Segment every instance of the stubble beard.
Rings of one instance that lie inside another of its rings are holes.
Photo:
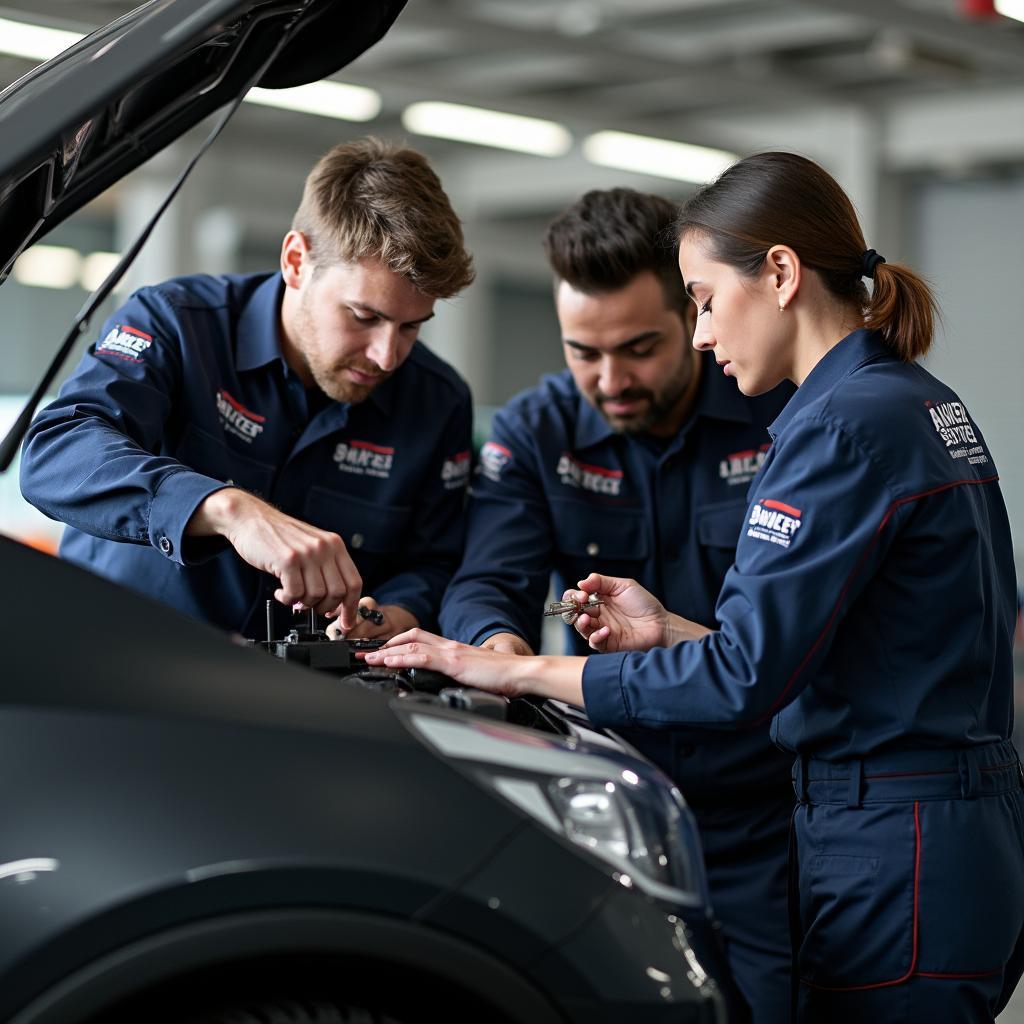
[[[633,435],[649,433],[674,411],[690,385],[694,372],[693,363],[685,360],[678,372],[658,391],[646,388],[632,388],[616,396],[614,400],[641,400],[647,402],[647,407],[633,416],[626,417],[611,415],[602,407],[610,398],[597,392],[595,402],[598,410],[615,432],[626,435]]]
[[[296,318],[296,333],[309,347],[304,346],[300,353],[308,373],[321,391],[334,401],[349,404],[358,404],[365,400],[375,389],[392,374],[382,374],[378,367],[373,364],[355,357],[346,358],[327,365],[317,359],[320,348],[315,344],[317,333],[313,318],[304,298]],[[378,376],[379,380],[371,384],[359,384],[346,378],[343,373],[347,369]]]

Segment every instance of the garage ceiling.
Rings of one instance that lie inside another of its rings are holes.
[[[970,18],[963,13],[969,0],[411,0],[388,37],[336,77],[378,89],[385,103],[381,115],[367,127],[252,108],[242,110],[230,141],[235,159],[251,157],[253,164],[274,164],[264,141],[273,132],[274,150],[304,164],[337,139],[371,130],[390,136],[408,135],[398,118],[408,103],[423,99],[446,100],[547,118],[566,125],[578,141],[597,129],[618,129],[742,151],[778,144],[802,150],[843,171],[851,149],[876,147],[881,164],[894,169],[969,167],[1024,159],[1024,24],[1000,17]],[[553,209],[585,187],[599,187],[624,175],[588,166],[577,149],[559,160],[510,155],[465,144],[416,139],[415,143],[446,168],[476,182],[472,200],[480,216],[532,217]],[[86,31],[136,6],[118,0],[6,0],[0,14]],[[6,84],[28,69],[23,61],[0,59],[0,81]],[[662,189],[676,195],[687,188],[676,183]]]

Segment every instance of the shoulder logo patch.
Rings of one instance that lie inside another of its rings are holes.
[[[788,549],[793,538],[802,525],[802,511],[788,504],[771,499],[763,499],[753,505],[748,519],[746,536],[753,539],[766,541]]]
[[[926,400],[925,405],[930,415],[934,428],[953,459],[966,458],[969,464],[978,465],[989,463],[989,459],[984,446],[980,443],[973,423],[964,405],[958,401],[934,403]]]
[[[500,482],[502,473],[512,459],[512,453],[508,448],[493,441],[488,441],[481,447],[478,472],[488,479],[494,482]]]
[[[110,356],[135,363],[142,363],[141,356],[151,347],[153,339],[151,335],[136,328],[126,325],[115,325],[101,341],[96,345],[96,353]]]
[[[456,490],[465,487],[468,482],[471,464],[471,454],[468,449],[456,453],[445,460],[442,467],[441,476],[443,487],[447,490]]]

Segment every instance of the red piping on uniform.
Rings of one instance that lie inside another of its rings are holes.
[[[835,992],[857,992],[890,987],[904,983],[915,977],[952,980],[982,978],[999,974],[1006,968],[1002,967],[989,970],[976,972],[938,972],[918,971],[916,967],[918,955],[919,937],[920,877],[922,854],[922,842],[920,821],[919,802],[914,802],[915,851],[912,947],[912,956],[910,966],[903,976],[894,980],[855,986],[829,986],[817,984],[801,978],[801,984],[814,989]]]
[[[905,504],[963,485],[982,485],[998,481],[999,477],[995,476],[978,480],[962,480],[948,483],[939,487],[894,501],[887,510],[872,539],[848,577],[830,616],[824,628],[786,684],[780,695],[765,714],[750,724],[749,728],[757,728],[771,719],[779,708],[785,703],[785,698],[828,634],[837,618],[849,588],[863,566],[896,509]]]
[[[837,992],[853,992],[870,990],[893,986],[904,983],[916,974],[918,950],[920,871],[921,861],[921,834],[919,814],[919,802],[914,802],[915,849],[913,902],[912,956],[910,965],[904,975],[894,980],[855,986],[827,986],[817,984],[801,979],[801,983],[812,988]]]

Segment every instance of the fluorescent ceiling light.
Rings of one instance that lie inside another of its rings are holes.
[[[995,0],[995,8],[996,12],[1004,16],[1024,22],[1024,0]]]
[[[246,96],[247,102],[318,115],[353,121],[368,121],[377,116],[381,108],[381,96],[372,89],[329,81],[320,81],[292,88],[276,90],[253,88]],[[0,53],[41,62],[51,59],[83,38],[82,34],[0,18]]]
[[[267,106],[353,121],[368,121],[377,116],[381,108],[381,96],[372,89],[329,81],[320,81],[296,87],[284,89],[274,89],[252,88],[246,97],[246,101]]]
[[[56,29],[0,18],[0,53],[36,61],[43,62],[55,56],[84,37],[79,33]]]
[[[82,260],[81,254],[73,248],[47,245],[35,245],[23,253],[14,264],[13,273],[15,280],[24,285],[62,289],[71,287],[78,281]]]
[[[84,290],[91,293],[97,289],[106,279],[117,264],[120,258],[119,253],[111,252],[96,251],[85,256],[82,260],[79,277],[79,283]]]
[[[572,136],[566,128],[554,122],[462,105],[440,102],[417,102],[407,107],[402,116],[402,123],[408,131],[418,134],[550,157],[563,156],[572,146]]]
[[[613,131],[601,131],[588,137],[582,144],[583,153],[588,160],[599,165],[677,180],[701,184],[713,180],[727,167],[738,159],[737,155],[725,151],[673,141]]]

